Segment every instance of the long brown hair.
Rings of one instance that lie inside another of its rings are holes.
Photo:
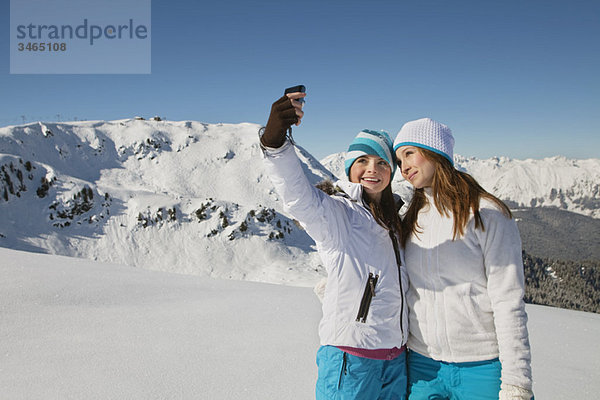
[[[442,214],[448,217],[453,216],[453,240],[464,235],[466,226],[469,221],[472,210],[476,229],[486,230],[479,211],[480,198],[485,198],[495,203],[498,207],[508,218],[513,218],[510,210],[502,201],[482,188],[472,176],[467,173],[455,169],[451,162],[443,156],[428,150],[417,147],[416,149],[428,160],[434,163],[435,167],[432,183],[432,189],[434,205]],[[402,221],[403,226],[407,234],[401,237],[402,246],[405,246],[409,236],[420,233],[420,228],[417,222],[419,212],[428,202],[423,188],[415,189],[412,200]]]
[[[387,229],[392,231],[401,242],[404,240],[403,229],[401,221],[398,212],[399,211],[391,188],[391,178],[390,182],[382,192],[380,201],[378,202],[373,201],[367,193],[363,189],[363,201],[369,208],[373,216],[378,224]]]

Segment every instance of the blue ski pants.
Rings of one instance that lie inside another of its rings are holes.
[[[406,351],[393,360],[375,360],[356,356],[346,353],[334,346],[321,346],[317,353],[318,377],[316,387],[316,400],[406,400],[407,382]]]
[[[500,388],[501,364],[498,359],[476,362],[452,363],[433,360],[413,351],[408,351],[408,358],[409,400],[498,400]]]

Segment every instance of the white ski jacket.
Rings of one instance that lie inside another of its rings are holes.
[[[362,185],[343,181],[336,182],[348,196],[330,196],[313,186],[306,177],[292,144],[288,140],[280,149],[264,149],[265,160],[271,179],[283,201],[286,210],[297,219],[315,241],[328,275],[322,308],[323,314],[319,327],[321,345],[347,346],[366,349],[389,349],[404,346],[408,335],[408,322],[407,309],[403,302],[408,285],[404,263],[399,273],[392,242],[387,230],[378,224],[362,201]],[[371,288],[375,289],[372,297]]]
[[[530,348],[526,324],[527,320],[524,304],[524,279],[520,236],[515,221],[506,217],[493,202],[483,199],[480,203],[480,212],[485,230],[475,229],[473,217],[467,224],[464,236],[452,241],[453,219],[439,213],[433,202],[430,188],[426,188],[425,193],[429,203],[419,212],[418,221],[421,233],[411,236],[405,248],[405,255],[410,284],[407,300],[409,308],[410,334],[407,347],[421,354],[437,360],[449,362],[467,362],[488,360],[499,357],[502,367],[502,382],[531,390]]]

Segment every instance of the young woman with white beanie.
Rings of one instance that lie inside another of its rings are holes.
[[[472,176],[456,169],[453,162],[454,137],[447,126],[427,118],[406,123],[399,132],[393,145],[401,175],[415,187],[414,195],[403,219],[406,236],[403,243],[410,284],[407,296],[410,329],[408,343],[409,399],[501,399],[529,400],[533,397],[527,322],[524,301],[524,277],[520,236],[510,211],[504,203],[481,187]]]
[[[401,227],[395,200],[391,190],[391,181],[395,167],[391,140],[385,131],[362,130],[349,146],[345,166],[349,181],[336,182],[343,192],[330,196],[310,184],[296,155],[295,147],[286,134],[292,124],[298,125],[303,115],[301,102],[296,100],[304,97],[303,93],[292,93],[279,99],[273,104],[268,122],[261,137],[261,144],[270,177],[288,212],[299,221],[316,243],[318,251],[328,274],[322,307],[323,313],[319,328],[321,346],[317,353],[318,375],[316,389],[316,400],[343,399],[395,400],[405,399],[407,386],[405,345],[408,334],[407,315],[404,298],[408,284],[398,241]]]

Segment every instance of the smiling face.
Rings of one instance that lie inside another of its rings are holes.
[[[373,200],[378,201],[380,200],[382,191],[389,185],[391,178],[391,167],[385,160],[380,157],[373,155],[364,155],[355,160],[350,169],[349,178],[351,182],[362,184],[364,190]]]
[[[434,162],[425,157],[418,147],[410,146],[402,146],[396,150],[396,156],[399,161],[399,166],[403,177],[418,189],[432,186],[433,179],[435,172],[435,166]]]

